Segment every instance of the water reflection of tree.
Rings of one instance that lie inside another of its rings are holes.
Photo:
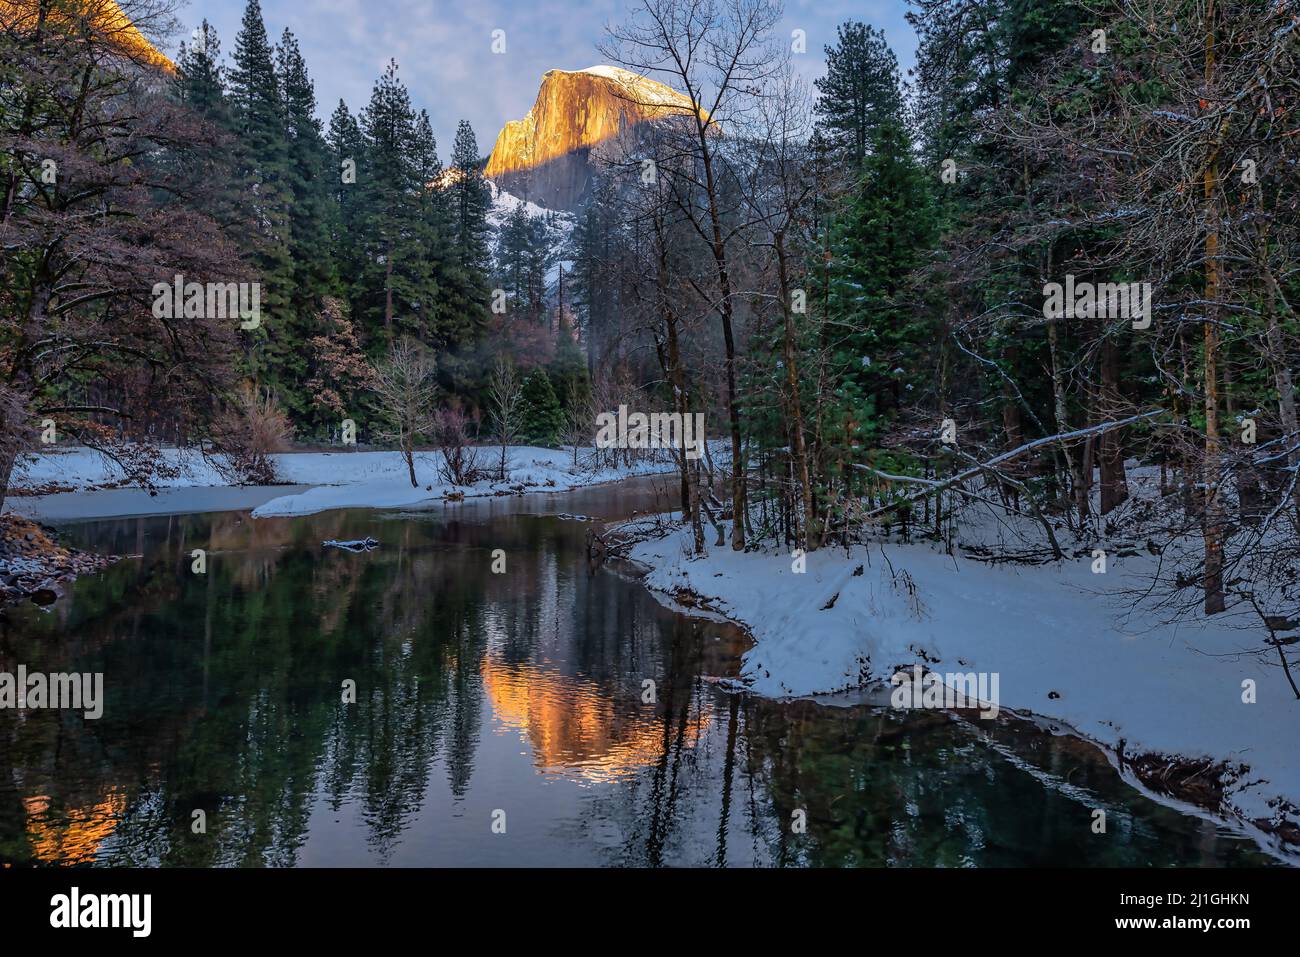
[[[491,526],[449,523],[433,530],[416,521],[385,522],[338,512],[303,522],[253,522],[240,515],[147,519],[84,527],[87,544],[140,556],[81,586],[63,621],[27,621],[15,639],[28,665],[106,672],[110,701],[102,721],[62,727],[41,714],[14,733],[16,762],[35,779],[23,787],[52,793],[49,815],[101,804],[104,793],[126,794],[115,832],[100,848],[100,859],[124,863],[285,865],[298,859],[314,813],[337,815],[346,804],[359,804],[375,857],[387,860],[419,807],[440,754],[453,797],[464,797],[471,781],[485,700],[480,668],[492,619],[507,659],[544,661],[550,653],[613,702],[611,740],[623,742],[641,724],[640,681],[653,676],[672,700],[689,700],[689,680],[678,666],[665,664],[659,630],[666,615],[648,615],[636,586],[598,588],[584,572],[581,525],[557,535],[552,521],[523,521]],[[23,859],[25,815],[16,793],[0,796],[0,834],[7,859]],[[320,552],[319,541],[375,533],[385,544],[365,557]],[[491,547],[506,547],[512,558],[509,576],[488,575]],[[675,706],[679,757],[699,729]],[[208,549],[207,576],[190,573],[190,549]],[[340,701],[342,679],[356,680],[359,699],[354,707]],[[207,835],[191,834],[191,811],[207,812]]]
[[[338,512],[313,523],[252,523],[228,515],[118,523],[103,532],[118,550],[146,557],[122,563],[98,581],[82,583],[66,622],[28,620],[4,634],[2,647],[32,668],[104,671],[107,705],[97,723],[55,712],[31,713],[23,723],[0,717],[5,756],[21,769],[22,789],[51,795],[50,817],[122,790],[128,795],[115,832],[100,848],[100,858],[124,863],[280,865],[293,864],[307,836],[312,798],[320,789],[335,812],[349,799],[359,802],[376,856],[385,860],[423,798],[436,755],[444,749],[453,788],[464,790],[472,772],[482,694],[477,675],[483,599],[482,579],[429,547],[428,536],[390,536],[381,550],[366,556],[320,555],[322,537],[344,537],[357,521]],[[0,852],[8,861],[30,858],[25,815],[17,793],[0,793]],[[207,576],[190,574],[188,550],[210,547]],[[191,833],[191,810],[207,812],[207,835]],[[357,682],[357,705],[341,703],[343,679]]]
[[[643,768],[613,789],[590,796],[571,826],[572,836],[590,839],[601,830],[618,836],[617,843],[603,850],[606,864],[658,867],[670,864],[716,865],[728,862],[728,835],[742,808],[741,789],[736,779],[743,723],[739,697],[722,694],[701,677],[711,673],[705,627],[681,617],[643,614],[639,625],[643,632],[648,625],[658,633],[654,642],[644,635],[638,652],[646,659],[638,667],[642,673],[655,675],[657,699],[653,709],[656,732],[652,752],[646,754]],[[629,684],[617,689],[629,706],[639,700],[640,688]],[[749,860],[764,859],[761,851]]]
[[[530,744],[539,773],[574,775],[587,784],[572,815],[555,825],[558,836],[614,865],[821,865],[1061,863],[1128,864],[1181,859],[1186,850],[1152,851],[1169,834],[1115,806],[1110,838],[1093,842],[1078,800],[1055,793],[947,716],[784,703],[727,694],[705,680],[729,660],[715,629],[659,610],[637,585],[586,573],[581,524],[532,519],[477,524],[335,512],[308,520],[255,523],[240,515],[147,519],[82,530],[98,546],[141,555],[78,587],[75,601],[0,623],[0,668],[105,671],[108,702],[98,723],[58,711],[0,715],[0,860],[25,862],[62,858],[130,864],[285,865],[301,861],[309,834],[329,843],[329,819],[359,820],[375,860],[390,860],[443,773],[455,801],[469,795],[487,709]],[[1080,788],[1118,787],[1104,760],[1088,762],[1056,736],[1030,742],[1034,765]],[[322,538],[381,538],[381,549],[365,556],[320,550]],[[1208,861],[1223,859],[1208,824],[1186,837]],[[193,547],[209,548],[207,576],[188,571]],[[509,574],[489,573],[495,547],[508,550]],[[208,835],[191,834],[191,811],[207,811]],[[791,833],[793,810],[807,810],[808,834]],[[341,703],[342,680],[356,681],[358,704]],[[655,703],[641,701],[643,680],[655,680]]]

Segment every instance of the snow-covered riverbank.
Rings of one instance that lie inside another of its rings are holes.
[[[885,543],[812,552],[801,574],[791,554],[710,548],[707,558],[689,558],[689,533],[683,530],[632,547],[629,557],[649,570],[646,584],[670,603],[676,594],[746,625],[757,642],[744,658],[743,674],[753,690],[772,696],[802,696],[851,688],[918,664],[939,674],[997,674],[1000,707],[1055,719],[1121,755],[1127,772],[1151,785],[1155,756],[1167,757],[1185,776],[1189,762],[1205,765],[1201,779],[1222,792],[1222,811],[1273,835],[1300,836],[1300,707],[1272,651],[1261,655],[1260,632],[1233,615],[1165,624],[1159,614],[1134,605],[1133,594],[1151,584],[1155,557],[1143,552],[1123,558],[1112,556],[1105,574],[1094,574],[1091,556],[1036,566],[983,563],[928,543]]]
[[[165,449],[163,455],[178,473],[155,483],[160,490],[205,490],[238,508],[254,504],[254,517],[277,517],[311,514],[329,509],[406,507],[457,496],[474,497],[542,491],[565,491],[673,469],[666,455],[657,461],[646,458],[630,467],[598,468],[586,463],[589,453],[580,452],[577,466],[572,451],[521,446],[508,449],[507,482],[482,481],[457,487],[438,480],[439,452],[420,452],[414,457],[418,487],[411,486],[405,461],[397,451],[366,451],[282,453],[272,456],[279,480],[294,488],[279,495],[232,496],[229,483],[213,465],[197,453]],[[19,493],[8,499],[4,510],[53,519],[85,514],[77,505],[94,506],[88,490],[116,489],[126,480],[116,465],[90,449],[72,448],[23,458],[13,485],[16,490],[48,490],[55,494],[40,496],[56,506],[53,513],[33,507],[41,503]],[[105,501],[107,509],[126,507],[132,512],[156,511],[137,501],[128,503]],[[499,449],[481,449],[484,468],[499,462]],[[202,511],[190,497],[173,511]]]
[[[1154,580],[1159,557],[1144,549],[1108,547],[1107,570],[1099,575],[1087,548],[1062,562],[1033,565],[981,561],[934,543],[888,541],[812,552],[800,563],[788,553],[711,547],[706,557],[690,558],[688,534],[681,529],[632,547],[630,558],[649,569],[647,584],[668,601],[678,594],[747,626],[757,643],[744,657],[744,675],[753,690],[771,696],[804,696],[852,688],[919,663],[938,673],[996,674],[998,707],[1048,717],[1108,748],[1129,773],[1149,785],[1159,759],[1209,785],[1224,813],[1274,835],[1300,836],[1300,706],[1258,627],[1247,615],[1192,616],[1177,622],[1136,599]],[[468,497],[570,490],[673,469],[670,463],[645,461],[632,468],[602,469],[573,465],[572,452],[522,447],[509,450],[510,480],[457,488],[436,481],[437,453],[417,455],[418,488],[411,488],[402,456],[393,452],[290,453],[275,457],[279,476],[297,487],[256,490],[256,517],[303,515],[335,508],[416,506],[463,494]],[[112,465],[88,450],[70,450],[27,459],[19,486],[100,489],[122,481]],[[201,457],[171,453],[180,474],[161,483],[163,496],[218,500],[235,493]],[[5,508],[27,514],[31,503],[65,500],[99,515],[92,500],[122,490],[11,498]],[[1151,476],[1134,475],[1135,504],[1152,501]],[[1001,550],[976,523],[963,541]],[[1032,535],[1032,523],[1012,521],[1019,531]],[[199,511],[194,502],[174,511]]]

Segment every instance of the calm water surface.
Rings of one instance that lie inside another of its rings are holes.
[[[746,640],[735,629],[667,611],[635,580],[586,562],[587,516],[621,517],[653,507],[660,482],[644,481],[571,494],[490,500],[406,512],[338,511],[297,519],[252,520],[247,512],[172,515],[67,524],[63,532],[80,546],[131,556],[98,576],[82,580],[48,612],[26,605],[0,620],[0,670],[104,672],[104,717],[87,721],[80,712],[0,711],[0,861],[26,864],[245,866],[382,865],[996,866],[1253,865],[1272,863],[1250,841],[1215,824],[1154,803],[1127,786],[1092,746],[1026,726],[979,728],[945,713],[903,713],[865,703],[777,702],[727,691],[715,679],[737,675]],[[368,537],[383,544],[359,555],[321,547],[322,540]],[[1108,809],[1108,835],[1091,834],[1092,810]],[[208,550],[207,575],[191,573],[189,552]],[[807,833],[791,833],[795,809],[807,809]],[[493,549],[506,552],[506,574],[491,573]],[[194,810],[206,812],[206,834],[191,833]],[[342,703],[344,682],[355,681],[356,704]]]

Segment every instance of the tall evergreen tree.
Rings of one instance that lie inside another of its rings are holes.
[[[863,395],[875,395],[877,412],[886,413],[902,406],[906,393],[932,380],[932,371],[921,364],[935,335],[923,319],[911,280],[938,234],[929,181],[913,155],[911,138],[897,118],[883,121],[877,129],[850,203],[831,226],[830,288],[827,302],[834,327],[849,331],[835,338],[837,365],[845,383]]]
[[[300,417],[307,415],[314,406],[305,386],[308,368],[307,351],[302,347],[313,333],[323,297],[337,292],[338,275],[331,254],[330,219],[334,212],[330,199],[328,151],[317,116],[314,88],[294,35],[286,29],[277,50],[277,75],[283,109],[286,158],[284,181],[290,197],[288,247],[292,265],[292,289],[284,316],[268,327],[267,357],[274,384],[291,411]]]
[[[331,185],[334,202],[331,220],[333,257],[338,269],[343,294],[350,299],[352,284],[361,271],[362,256],[356,239],[361,216],[361,191],[358,178],[363,161],[364,143],[359,124],[341,99],[331,116],[327,136],[329,159],[328,181]]]
[[[417,334],[426,342],[445,350],[456,344],[458,337],[458,311],[449,291],[456,287],[456,261],[452,251],[448,205],[445,193],[438,186],[444,171],[438,156],[435,138],[427,111],[421,110],[416,119],[411,151],[415,193],[410,241],[422,251],[421,285],[430,292],[428,298],[413,304],[418,320]]]
[[[521,401],[522,411],[521,434],[528,443],[544,446],[553,446],[558,443],[564,424],[563,410],[545,369],[539,367],[533,370],[524,381]]]
[[[876,129],[885,121],[901,119],[903,108],[899,69],[895,55],[886,42],[883,32],[859,22],[849,22],[839,25],[837,45],[825,48],[827,74],[813,81],[820,94],[814,109],[819,118],[818,127],[823,136],[841,152],[849,169],[859,170],[871,146]]]
[[[920,38],[916,70],[919,108],[927,153],[934,159],[969,156],[968,147],[977,140],[978,118],[1006,105],[1020,82],[1039,68],[1045,58],[1064,47],[1077,33],[1090,15],[1077,0],[907,0],[915,9],[906,15]]]
[[[894,472],[905,472],[917,464],[891,433],[891,425],[920,406],[936,386],[936,340],[942,337],[935,318],[939,311],[916,280],[917,270],[926,262],[938,234],[938,220],[929,177],[916,160],[910,135],[898,118],[888,118],[877,126],[851,192],[841,198],[813,247],[815,257],[808,274],[810,304],[817,304],[818,323],[803,332],[801,348],[815,357],[808,368],[819,369],[816,387],[801,395],[819,426],[810,445],[815,474],[820,477],[817,511],[830,526],[847,519],[839,504],[840,489],[857,487],[862,475],[857,466],[867,460]],[[781,403],[773,400],[766,416],[755,423],[783,446],[788,425],[780,417]],[[786,358],[773,341],[773,360]],[[770,375],[754,383],[760,389]]]
[[[468,121],[462,120],[458,125],[450,162],[456,173],[451,179],[450,190],[454,215],[455,248],[464,269],[485,269],[488,259],[486,214],[490,206],[490,190],[482,174],[482,166],[473,129]]]
[[[228,75],[233,131],[235,135],[237,181],[249,221],[255,230],[252,259],[261,277],[262,326],[253,333],[252,372],[259,376],[268,372],[268,358],[264,351],[271,325],[284,321],[285,314],[292,309],[294,270],[290,246],[292,190],[288,182],[288,153],[284,129],[284,104],[258,0],[249,0],[235,43],[234,64]]]
[[[546,222],[543,217],[530,215],[522,203],[511,211],[497,236],[496,263],[498,280],[507,294],[513,318],[541,322],[545,317],[546,275],[555,258]]]
[[[420,198],[427,184],[420,182],[415,146],[417,118],[405,87],[398,78],[396,61],[391,61],[374,88],[360,123],[364,141],[364,164],[358,171],[360,208],[357,239],[365,258],[353,287],[354,317],[362,327],[369,351],[378,355],[398,336],[398,325],[409,328],[422,308],[432,302],[436,292],[418,227]]]
[[[210,121],[227,127],[231,121],[224,88],[224,70],[220,63],[221,55],[219,34],[205,18],[191,44],[182,42],[177,60],[178,95],[182,102]]]
[[[455,281],[447,286],[445,294],[460,319],[456,333],[459,340],[467,341],[480,335],[488,324],[488,275],[491,265],[488,239],[490,232],[486,217],[491,205],[490,188],[483,176],[475,135],[469,123],[462,120],[458,125],[451,155],[447,188],[451,227],[452,250],[456,260]]]
[[[220,42],[216,29],[204,20],[191,43],[182,43],[177,60],[177,82],[175,86],[176,97],[210,125],[207,136],[185,155],[198,167],[188,179],[198,188],[191,196],[192,203],[222,224],[238,224],[248,212],[241,209],[241,196],[233,180],[232,151],[236,144],[230,134],[233,123],[230,106],[225,91],[225,70],[220,64],[221,54]]]
[[[614,320],[618,307],[618,287],[613,268],[620,256],[620,233],[618,229],[619,202],[614,184],[609,179],[601,177],[596,183],[591,201],[579,217],[568,244],[566,255],[573,263],[569,286],[581,337],[588,346],[589,372],[596,355],[607,353],[614,337]]]
[[[577,331],[573,323],[570,311],[566,308],[556,311],[556,349],[548,370],[554,389],[566,415],[581,412],[583,407],[591,398],[591,383],[586,358],[577,339]]]

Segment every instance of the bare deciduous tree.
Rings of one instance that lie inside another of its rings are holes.
[[[790,455],[803,516],[795,539],[807,551],[816,547],[816,504],[805,438],[805,420],[802,405],[796,315],[806,315],[806,306],[795,302],[799,252],[811,248],[808,233],[810,198],[815,187],[814,156],[809,146],[811,102],[804,86],[787,59],[764,87],[760,98],[753,160],[740,188],[754,220],[755,245],[770,249],[775,260],[776,288],[773,294],[780,313],[782,352],[785,376],[784,397],[789,415]]]
[[[464,486],[479,480],[482,476],[479,464],[479,450],[471,444],[469,434],[471,421],[462,408],[458,400],[452,400],[451,404],[437,413],[434,429],[442,464],[439,468],[440,479],[457,486]]]
[[[414,448],[417,437],[428,434],[436,425],[435,403],[437,392],[433,359],[425,347],[409,337],[402,337],[390,346],[387,356],[375,369],[373,380],[386,428],[380,432],[381,437],[396,441],[406,462],[412,487],[418,487],[414,466]]]
[[[517,441],[522,417],[522,391],[517,369],[508,355],[500,354],[496,359],[488,386],[488,404],[493,426],[500,448],[500,458],[497,472],[499,482],[508,480],[507,466],[508,447]]]
[[[235,322],[155,310],[152,289],[178,275],[226,283],[251,279],[225,226],[203,211],[214,178],[197,172],[226,139],[219,130],[167,95],[160,56],[139,34],[164,35],[175,24],[173,0],[89,0],[85,4],[0,3],[0,62],[3,66],[3,95],[0,99],[0,505],[19,454],[37,446],[44,418],[56,423],[60,442],[70,439],[99,449],[137,480],[148,483],[150,473],[139,469],[157,457],[133,455],[128,446],[162,433],[179,443],[198,433],[230,381],[230,358],[239,352]]]
[[[609,41],[600,48],[610,59],[644,76],[661,79],[687,96],[691,106],[680,111],[685,127],[673,141],[676,154],[658,168],[658,174],[678,178],[691,188],[674,192],[685,200],[679,207],[708,250],[713,267],[710,285],[698,291],[719,317],[723,333],[725,381],[730,430],[733,516],[732,546],[736,551],[745,548],[746,474],[737,383],[736,314],[732,245],[746,228],[725,185],[730,178],[728,151],[717,135],[731,124],[742,127],[744,114],[754,107],[754,94],[779,63],[771,32],[781,16],[781,6],[768,0],[704,0],[685,4],[675,0],[638,0],[624,25],[609,29]]]

